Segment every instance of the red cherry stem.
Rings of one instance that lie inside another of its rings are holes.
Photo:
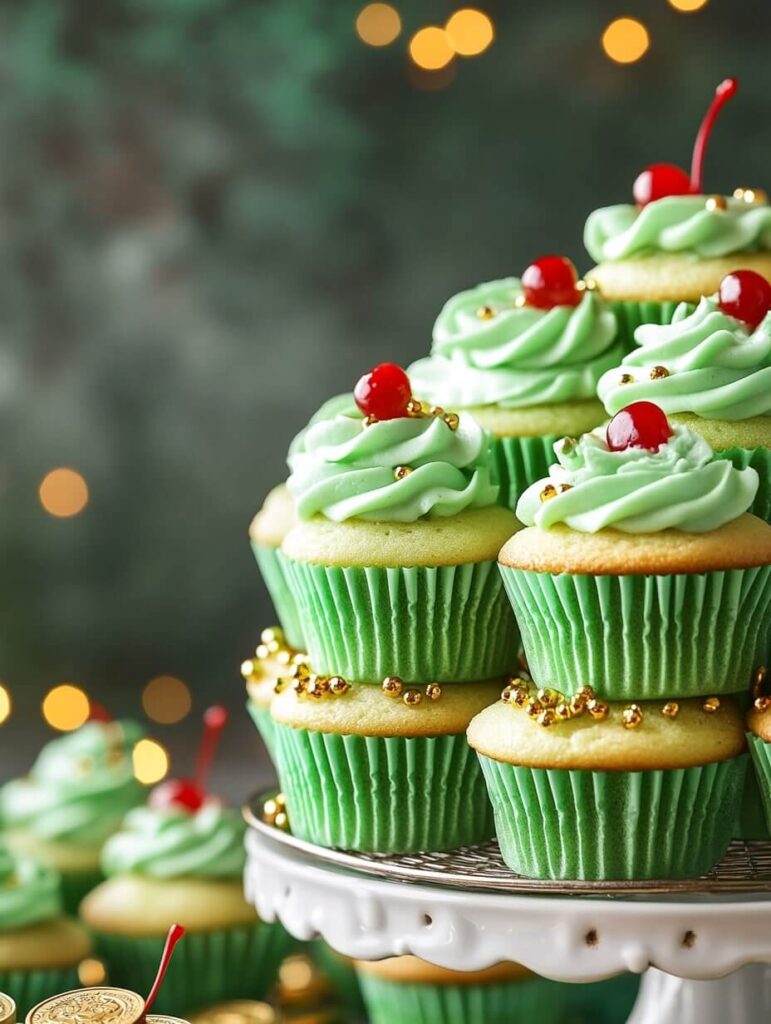
[[[145,1003],[145,1016],[149,1013],[158,993],[165,976],[175,948],[179,940],[185,935],[185,928],[178,924],[173,924],[168,932],[156,977]]]
[[[715,94],[701,124],[695,141],[690,174],[691,184],[691,191],[695,194],[702,194],[702,189],[704,161],[707,146],[717,115],[725,104],[736,94],[738,87],[738,81],[734,78],[726,78],[716,89]]]
[[[202,794],[206,792],[211,766],[218,742],[222,731],[228,720],[228,711],[224,706],[216,705],[207,709],[204,715],[204,730],[197,755],[195,781]]]

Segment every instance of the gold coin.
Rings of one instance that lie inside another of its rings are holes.
[[[274,1009],[264,1002],[248,1000],[236,1000],[213,1005],[195,1013],[190,1018],[191,1024],[273,1024],[277,1019]]]
[[[7,995],[0,992],[0,1024],[15,1024],[16,1018],[16,1005],[13,999]]]
[[[153,1014],[148,1014],[143,1020],[148,1024],[190,1024],[186,1020],[173,1016]]]
[[[137,993],[124,989],[105,986],[75,990],[59,994],[39,1003],[27,1015],[26,1024],[136,1024],[143,1016],[146,1001]]]

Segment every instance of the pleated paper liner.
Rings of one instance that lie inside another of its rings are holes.
[[[554,1024],[561,1019],[564,986],[539,978],[531,978],[481,985],[443,985],[397,982],[362,973],[360,980],[370,1024],[520,1024]]]
[[[48,968],[37,967],[26,970],[0,970],[0,991],[10,996],[16,1003],[18,1021],[23,1021],[29,1011],[40,1002],[59,992],[64,992],[80,987],[80,983],[77,966],[62,967],[56,966]]]
[[[638,974],[623,974],[605,981],[566,985],[564,1018],[565,1024],[623,1024],[629,1018],[639,993],[641,978]]]
[[[60,871],[60,886],[64,911],[69,915],[77,916],[80,904],[86,895],[104,880],[104,876],[100,870],[84,870],[82,871]]]
[[[280,925],[258,922],[252,926],[243,926],[206,932],[188,932],[176,951],[154,1005],[155,1013],[178,1015],[209,1004],[234,999],[259,999],[264,997],[274,985],[281,962],[296,944]],[[139,937],[121,934],[98,932],[95,936],[96,946],[106,963],[110,984],[144,993],[150,990],[156,973],[163,937]]]
[[[369,852],[398,853],[445,850],[485,841],[493,836],[492,814],[480,768],[464,734],[429,737],[371,737],[317,732],[276,724],[277,769],[293,836],[324,846]]]
[[[603,576],[539,573],[500,566],[502,575],[520,627],[523,647],[534,681],[570,693],[587,684],[606,700],[641,700],[731,693],[746,690],[753,671],[763,661],[771,600],[771,566],[695,574]]]
[[[496,437],[493,442],[492,451],[497,480],[500,486],[500,503],[514,511],[519,497],[530,485],[547,476],[549,468],[556,460],[553,448],[554,443],[560,439],[558,435],[521,437]]]
[[[643,324],[657,324],[662,325],[671,323],[675,312],[681,302],[663,301],[626,301],[614,300],[609,303],[617,318],[619,338],[623,341],[628,353],[638,348],[634,339],[634,331]],[[695,309],[696,303],[688,303],[689,313]]]
[[[771,833],[766,818],[765,807],[758,777],[758,772],[753,759],[748,769],[741,801],[738,826],[735,837],[739,839],[750,841],[771,839]],[[747,737],[748,746],[752,754],[754,739],[763,742],[748,732]]]
[[[249,713],[270,755],[271,761],[275,762],[275,724],[271,716],[269,707],[260,707],[256,702],[249,700],[246,705]]]
[[[364,1005],[358,977],[350,959],[339,954],[320,938],[311,943],[310,955],[319,968],[329,981],[337,997],[341,1002],[345,1010],[354,1020],[358,1020],[364,1014]]]
[[[479,755],[495,814],[496,832],[504,861],[517,873],[533,878],[567,880],[679,879],[702,876],[720,861],[735,833],[736,811],[747,769],[748,755],[712,764],[681,769],[629,772],[535,769],[510,765]]]
[[[502,586],[495,561],[433,567],[393,568],[369,567],[329,567],[287,559],[288,577],[297,602],[310,661],[316,672],[361,680],[378,680],[393,674],[417,683],[478,681],[506,674],[516,662],[519,638],[516,623]]]
[[[748,741],[760,797],[765,813],[766,828],[771,832],[771,744],[765,741],[760,737],[750,734]]]
[[[279,548],[251,541],[251,545],[262,576],[271,598],[287,641],[291,646],[299,650],[304,649],[303,633],[294,598],[285,578],[285,560]]]
[[[747,510],[767,522],[771,523],[771,449],[767,447],[748,449],[737,447],[715,451],[715,458],[729,460],[736,468],[741,469],[751,466],[757,471],[759,479],[759,486],[753,505]]]

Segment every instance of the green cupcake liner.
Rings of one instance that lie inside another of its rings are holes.
[[[495,815],[496,832],[504,862],[525,877],[565,880],[677,879],[701,876],[719,862],[731,840],[748,761],[747,755],[711,764],[680,769],[633,772],[603,772],[539,769],[510,765],[479,755]]]
[[[570,693],[587,684],[605,699],[649,699],[732,693],[747,689],[751,675],[765,653],[771,595],[771,566],[696,574],[603,576],[539,573],[501,566],[501,573],[521,630],[523,647],[532,676],[538,682]]]
[[[739,813],[739,822],[735,837],[744,840],[771,840],[771,830],[768,825],[757,771],[754,760],[748,768]],[[752,753],[753,741],[764,742],[752,734],[747,732],[748,747]]]
[[[315,732],[276,724],[277,770],[293,835],[323,846],[363,851],[400,853],[445,850],[485,841],[493,835],[492,815],[481,772],[463,734],[429,737],[372,737]]]
[[[569,984],[566,988],[564,1024],[625,1024],[629,1017],[636,1001],[640,989],[641,979],[640,975],[624,974],[604,981],[579,984]]]
[[[473,985],[444,985],[396,982],[361,972],[360,981],[370,1024],[496,1024],[531,1024],[555,1024],[559,1020],[564,999],[563,992],[565,986],[539,978]]]
[[[318,939],[310,944],[310,955],[330,983],[338,999],[348,1014],[358,1020],[365,1008],[357,974],[349,959],[337,953],[324,940]]]
[[[85,871],[60,872],[60,889],[62,897],[64,912],[77,917],[80,904],[87,894],[104,880],[104,876],[102,872],[96,869]]]
[[[0,970],[0,991],[8,995],[15,1001],[17,1009],[17,1021],[23,1021],[28,1012],[38,1003],[56,994],[80,987],[77,966],[64,967],[36,968],[25,970]]]
[[[275,724],[270,712],[270,709],[261,707],[251,700],[248,700],[246,706],[249,713],[268,751],[271,761],[275,762]]]
[[[771,743],[766,742],[760,737],[751,734],[748,738],[750,752],[755,773],[761,803],[765,813],[765,819],[768,830],[771,831]]]
[[[287,559],[288,579],[296,599],[310,660],[316,671],[362,681],[375,681],[394,674],[414,683],[479,681],[505,674],[515,665],[519,639],[516,623],[505,596],[495,561],[435,567],[329,567]]]
[[[278,547],[262,544],[252,541],[251,546],[267,589],[269,593],[287,641],[290,645],[299,650],[304,650],[304,643],[302,627],[294,599],[285,577],[286,560]]]
[[[728,459],[736,468],[741,469],[751,466],[757,471],[759,478],[759,486],[753,505],[747,510],[767,522],[771,523],[771,449],[766,447],[747,449],[739,447],[715,451],[715,459]]]
[[[292,950],[294,942],[280,924],[259,923],[208,932],[188,932],[175,952],[154,1007],[156,1013],[182,1016],[187,1012],[213,1003],[235,999],[259,999],[264,997],[275,983],[280,965],[286,954]],[[96,932],[95,945],[106,962],[110,984],[144,993],[149,991],[156,973],[164,937],[142,937]]]
[[[522,493],[532,484],[547,476],[549,468],[555,461],[553,446],[556,441],[560,439],[558,435],[547,435],[528,437],[496,437],[493,442],[492,453],[496,476],[500,487],[499,503],[515,511],[517,502]]]
[[[634,331],[643,324],[667,324],[671,323],[675,311],[681,303],[669,301],[622,301],[616,300],[609,303],[617,318],[619,338],[624,344],[628,353],[637,348],[634,338]],[[696,308],[694,303],[689,303],[690,311]]]

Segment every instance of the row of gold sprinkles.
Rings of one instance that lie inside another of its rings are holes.
[[[502,701],[522,710],[540,726],[549,727],[586,714],[598,722],[612,717],[609,703],[597,698],[592,687],[584,686],[570,696],[551,688],[537,688],[528,680],[518,676],[509,679],[501,694]],[[631,703],[621,710],[621,725],[627,729],[635,729],[644,723],[645,715],[639,704]],[[659,710],[665,718],[674,719],[678,714],[681,706],[675,701],[666,701]],[[705,713],[712,714],[719,710],[721,703],[719,697],[711,696],[703,701],[702,708]]]
[[[512,303],[502,305],[497,308],[487,304],[480,306],[476,311],[477,317],[482,320],[489,320],[493,319],[500,313],[504,313],[509,312],[513,309],[521,309],[527,305],[527,301],[524,294],[518,294]],[[576,291],[581,292],[589,291],[594,292],[599,290],[597,283],[592,279],[583,278],[576,281],[575,286]]]
[[[460,418],[457,413],[446,411],[442,406],[435,406],[411,397],[406,407],[407,418],[441,418],[450,429],[454,431],[458,429]],[[373,415],[368,415],[361,421],[364,429],[378,422],[378,418]]]

